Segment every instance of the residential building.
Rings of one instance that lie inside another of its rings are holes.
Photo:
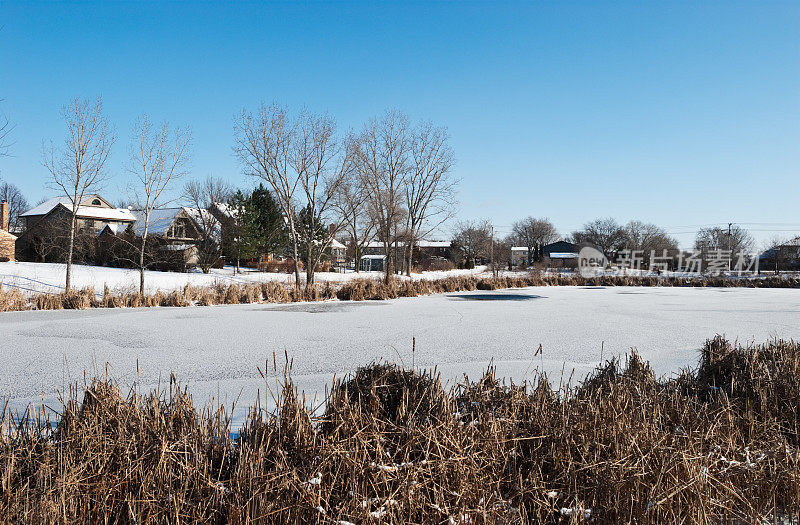
[[[451,251],[452,243],[449,241],[431,240],[421,240],[416,243],[414,247],[413,258],[413,267],[427,271],[433,262],[444,260],[449,260],[451,257]],[[385,255],[384,250],[384,244],[380,241],[373,241],[368,243],[364,250],[364,255]],[[398,242],[396,258],[399,262],[399,266],[403,265],[402,261],[405,251],[405,242]]]
[[[58,197],[48,200],[21,214],[24,229],[17,242],[17,254],[23,259],[44,261],[53,260],[61,260],[68,245],[71,218],[73,209],[72,200],[67,197]],[[136,219],[129,209],[115,207],[98,194],[89,194],[78,205],[76,221],[75,260],[92,259],[94,255],[95,243],[94,239],[106,227],[122,230],[134,223]]]
[[[541,256],[541,262],[548,267],[572,267],[577,266],[577,261],[581,246],[576,244],[564,241],[558,241],[543,246],[540,250]],[[524,246],[511,246],[511,264],[515,267],[529,267],[533,261],[528,261],[528,248]]]
[[[765,251],[759,255],[759,269],[762,271],[796,271],[800,270],[800,235],[786,242]]]
[[[364,272],[375,271],[383,271],[386,257],[385,255],[372,254],[362,256],[359,262],[359,270]]]

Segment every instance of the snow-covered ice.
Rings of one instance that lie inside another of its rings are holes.
[[[54,406],[57,392],[87,376],[109,374],[129,385],[135,380],[142,391],[167,384],[171,372],[190,389],[200,404],[212,397],[228,406],[236,399],[239,409],[254,403],[260,393],[263,402],[267,385],[260,373],[275,354],[281,372],[285,352],[293,363],[292,376],[308,394],[321,393],[332,378],[379,359],[418,367],[437,367],[450,382],[466,373],[474,379],[493,361],[499,375],[520,381],[542,367],[556,383],[574,372],[573,380],[579,379],[599,362],[602,346],[605,359],[634,347],[663,375],[697,363],[699,345],[717,333],[742,341],[763,341],[771,337],[800,339],[800,291],[794,289],[585,287],[540,287],[489,292],[464,292],[376,302],[340,302],[242,305],[209,307],[9,312],[0,315],[0,359],[5,367],[0,377],[0,398],[8,398],[14,410],[43,399]],[[275,389],[275,377],[270,364],[268,387]],[[541,343],[543,350],[540,356],[533,356]],[[416,339],[416,352],[412,355],[412,338]]]

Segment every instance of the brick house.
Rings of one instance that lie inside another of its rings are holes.
[[[61,260],[68,243],[72,204],[71,199],[67,197],[58,197],[48,200],[19,215],[25,227],[17,242],[17,252],[20,258],[45,262],[55,260]],[[76,252],[77,260],[92,260],[94,256],[95,238],[104,228],[109,227],[121,230],[134,223],[136,219],[129,209],[117,208],[96,193],[85,196],[78,206],[76,236]]]

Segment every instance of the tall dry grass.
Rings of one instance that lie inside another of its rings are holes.
[[[198,287],[187,285],[182,289],[170,292],[159,291],[143,295],[133,291],[110,291],[106,285],[102,295],[98,295],[90,288],[64,293],[44,293],[27,296],[14,289],[5,290],[0,285],[0,311],[35,309],[40,310],[163,306],[182,307],[194,305],[201,306],[266,302],[303,302],[335,299],[360,301],[367,300],[380,300],[443,293],[478,290],[491,290],[537,286],[628,286],[792,288],[800,288],[800,279],[773,276],[755,279],[740,279],[721,277],[698,278],[639,276],[618,276],[589,278],[573,275],[553,275],[532,273],[528,275],[502,276],[498,277],[456,276],[432,280],[393,280],[388,283],[375,279],[357,279],[337,284],[327,282],[299,290],[277,282],[238,284],[219,283],[209,287]]]
[[[333,385],[324,412],[314,415],[288,380],[273,412],[253,408],[241,433],[232,438],[229,418],[223,410],[196,410],[189,393],[172,381],[163,394],[124,394],[109,380],[93,381],[80,402],[72,390],[54,430],[41,414],[14,421],[6,414],[0,426],[0,514],[9,523],[554,523],[630,523],[653,524],[771,523],[800,518],[800,450],[798,446],[798,386],[800,382],[800,344],[782,341],[739,348],[718,337],[704,344],[699,370],[661,381],[637,355],[604,364],[580,385],[554,390],[544,375],[522,385],[503,383],[490,371],[478,381],[445,392],[437,376],[378,363],[358,370],[354,375]]]

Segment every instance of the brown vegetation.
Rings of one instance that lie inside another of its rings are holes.
[[[435,279],[378,281],[374,279],[357,279],[341,283],[327,282],[300,290],[292,289],[287,285],[275,282],[236,284],[219,284],[209,287],[195,287],[187,285],[181,290],[141,295],[137,292],[112,292],[106,287],[101,297],[90,288],[63,293],[40,293],[28,297],[14,289],[5,289],[0,285],[0,312],[31,309],[46,310],[127,307],[145,307],[166,306],[181,307],[193,305],[202,306],[233,304],[314,301],[335,299],[360,301],[365,300],[380,300],[443,293],[478,290],[491,290],[537,286],[628,286],[789,288],[800,288],[800,278],[774,276],[750,279],[736,279],[721,277],[687,278],[649,276],[645,277],[626,276],[589,278],[572,275],[551,275],[533,273],[523,276],[478,277],[474,276],[458,276]]]
[[[54,428],[41,413],[14,420],[7,412],[0,426],[0,512],[9,523],[181,523],[751,523],[796,518],[800,509],[800,344],[778,341],[741,348],[719,338],[705,342],[698,371],[661,381],[635,353],[624,362],[609,361],[581,384],[556,391],[543,375],[524,385],[504,384],[489,371],[480,381],[444,391],[437,376],[383,364],[372,364],[333,386],[323,413],[312,414],[288,380],[273,412],[252,408],[240,435],[231,435],[230,419],[223,409],[196,410],[188,393],[171,380],[168,392],[124,396],[110,380],[95,380],[79,400],[73,389]]]

